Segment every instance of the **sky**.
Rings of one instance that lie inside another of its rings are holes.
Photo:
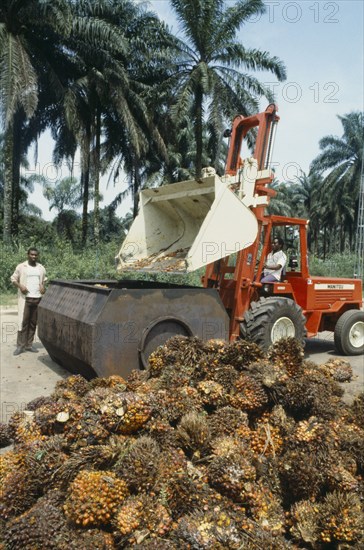
[[[315,1],[311,0],[274,0],[266,2],[267,12],[263,15],[247,22],[241,29],[237,37],[246,48],[257,48],[279,57],[286,64],[287,78],[286,82],[278,83],[273,75],[263,72],[254,74],[263,82],[271,87],[275,94],[280,118],[273,155],[273,164],[278,178],[282,181],[294,180],[303,171],[307,173],[311,162],[320,153],[319,140],[326,135],[342,136],[342,125],[337,116],[364,110],[364,74],[363,70],[364,34],[364,2],[360,0]],[[52,143],[48,134],[39,141],[37,165],[31,164],[30,173],[41,173],[53,181],[69,175],[68,169],[64,166],[57,173],[52,166]],[[175,34],[184,39],[168,0],[151,0],[148,4],[171,28]],[[126,188],[125,178],[121,178],[116,187],[104,177],[101,186],[104,199],[101,206],[107,206],[118,193]],[[45,219],[52,219],[55,213],[49,212],[40,185],[36,186],[30,200],[41,208]],[[116,212],[122,216],[131,209],[131,202],[127,200]],[[263,98],[260,111],[264,111],[268,104]],[[225,4],[234,4],[232,0]]]

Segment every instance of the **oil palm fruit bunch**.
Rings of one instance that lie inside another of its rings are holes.
[[[134,496],[127,497],[126,499],[119,508],[117,513],[113,522],[114,527],[121,535],[123,539],[128,540],[140,526],[143,518],[143,500],[141,496]]]
[[[32,479],[26,467],[13,470],[11,470],[3,477],[1,486],[0,499],[0,518],[6,520],[12,517],[14,517],[24,512],[36,501],[38,494],[38,483]]]
[[[114,388],[111,388],[101,385],[91,389],[85,396],[82,401],[85,409],[86,410],[91,412],[100,414],[104,401],[108,402],[108,401],[112,399],[111,395],[112,396],[118,393],[118,390]]]
[[[230,405],[243,411],[249,413],[257,412],[264,409],[264,408],[268,403],[268,397],[262,385],[256,380],[249,375],[242,373],[235,382],[229,397],[229,403]]]
[[[214,411],[209,415],[207,420],[210,429],[210,433],[217,437],[225,435],[233,434],[239,427],[248,425],[248,414],[231,406],[224,406]]]
[[[313,452],[304,448],[305,449],[293,449],[286,452],[279,457],[279,472],[281,483],[282,491],[287,501],[292,502],[309,499],[315,500],[326,490],[328,481],[328,473],[333,464],[332,461],[332,455],[328,455],[326,450]]]
[[[211,445],[211,450],[210,463],[214,461],[217,457],[223,459],[228,463],[228,459],[235,461],[238,455],[242,460],[244,456],[244,462],[255,466],[254,457],[250,449],[247,447],[246,442],[239,437],[223,436],[212,440]],[[207,475],[208,473],[209,464],[207,467]],[[255,471],[254,476],[255,478]]]
[[[111,432],[123,434],[130,434],[139,430],[149,419],[151,415],[151,408],[147,399],[132,392],[116,392],[108,395],[100,404],[99,408],[101,412],[101,422],[104,427]]]
[[[234,501],[240,501],[244,492],[245,484],[255,480],[256,476],[256,470],[249,458],[242,454],[236,453],[223,456],[218,456],[214,457],[208,466],[207,472],[209,484],[222,494],[228,496]]]
[[[215,381],[211,380],[205,380],[198,382],[197,387],[198,392],[200,396],[201,401],[204,406],[215,407],[221,406],[227,404],[227,396],[223,385]]]
[[[347,382],[351,380],[353,376],[353,371],[351,366],[349,362],[345,360],[335,358],[321,365],[320,366],[320,370],[326,375],[334,380],[338,382]]]
[[[72,375],[66,379],[57,382],[53,394],[54,399],[76,400],[86,394],[90,389],[90,383],[84,378],[80,375]]]
[[[314,546],[319,536],[319,531],[317,521],[318,519],[319,509],[316,503],[309,500],[302,500],[293,504],[287,518],[287,524],[290,533],[294,540],[303,542]]]
[[[168,365],[164,367],[158,378],[150,379],[149,384],[152,379],[155,383],[155,390],[159,389],[170,390],[184,386],[189,385],[191,378],[191,369],[182,365],[179,364],[175,365]],[[156,380],[158,380],[158,384],[156,384]]]
[[[286,521],[285,514],[281,501],[280,496],[273,493],[269,487],[265,485],[265,483],[260,480],[259,482],[247,484],[245,488],[244,497],[244,502],[248,510],[250,517],[262,527],[274,535],[284,534]]]
[[[218,550],[243,548],[242,543],[241,534],[233,519],[230,514],[218,505],[209,507],[204,511],[196,511],[183,516],[178,522],[175,534],[176,539],[185,544],[182,548],[198,548],[202,550],[213,548]]]
[[[353,420],[356,424],[358,426],[364,429],[364,392],[362,392],[356,397],[350,407],[350,413]]]
[[[290,337],[281,339],[270,347],[268,351],[268,359],[270,360],[275,364],[285,369],[289,376],[295,376],[299,374],[302,368],[304,356],[303,347],[295,338]]]
[[[269,403],[273,405],[282,401],[287,391],[287,382],[289,379],[287,372],[282,366],[274,364],[271,362],[263,359],[262,361],[253,363],[247,369],[250,376],[258,382],[264,389],[268,397]]]
[[[126,390],[130,392],[132,392],[137,391],[139,387],[146,383],[148,378],[149,374],[147,371],[134,369],[135,370],[132,370],[128,377],[128,378],[125,382]]]
[[[211,339],[204,342],[203,341],[202,347],[204,352],[208,354],[211,354],[212,357],[216,357],[218,359],[220,355],[224,353],[226,348],[229,344],[224,340],[220,339]]]
[[[152,395],[151,403],[154,417],[168,420],[174,426],[181,418],[185,414],[193,410],[197,412],[202,410],[202,405],[198,391],[194,387],[184,386],[181,388],[177,388],[172,392],[165,389],[156,391]]]
[[[158,466],[158,470],[156,486],[159,487],[167,480],[172,477],[185,475],[187,472],[187,459],[184,452],[179,448],[175,448],[171,447],[163,450],[161,452],[160,458]]]
[[[29,477],[41,493],[46,492],[53,488],[57,488],[60,481],[56,479],[56,474],[69,457],[66,451],[67,446],[63,436],[56,435],[29,445],[25,457],[26,469]]]
[[[66,550],[78,550],[81,548],[96,550],[116,550],[115,540],[113,535],[100,529],[92,528],[94,529],[83,529],[80,533],[80,530],[75,530],[71,532],[72,539]]]
[[[69,408],[70,403],[66,404],[61,402],[53,401],[40,406],[35,411],[34,419],[36,424],[41,431],[42,435],[49,436],[55,435],[63,432],[65,424],[64,421],[65,418],[69,419]]]
[[[337,416],[341,406],[338,393],[342,393],[341,389],[337,383],[329,380],[323,375],[317,371],[310,370],[309,372],[305,372],[301,375],[293,378],[288,381],[286,387],[286,391],[281,402],[287,412],[293,416],[296,420],[306,419],[312,416],[318,416],[327,419]]]
[[[113,375],[103,378],[93,378],[90,382],[90,386],[92,389],[101,388],[106,388],[113,389],[116,391],[124,391],[126,388],[126,382],[124,378],[118,375]]]
[[[361,502],[359,496],[354,493],[337,492],[335,491],[326,495],[319,507],[318,524],[319,538],[323,543],[330,544],[342,544],[347,543],[354,544],[356,548],[363,547],[364,541],[364,518],[363,507]]]
[[[11,437],[9,428],[8,424],[1,422],[0,423],[0,448],[3,448],[9,446],[12,442],[12,437]]]
[[[132,544],[125,547],[126,550],[187,550],[187,547],[185,548],[181,545],[181,541],[174,542],[170,538],[166,539],[165,537],[158,537],[148,538],[148,535],[143,532],[137,535],[137,542]]]
[[[173,365],[177,367],[182,365],[190,370],[190,376],[195,369],[197,364],[205,354],[203,347],[203,341],[196,337],[190,338],[182,336],[174,336],[167,341],[163,346],[159,346],[149,357],[148,361],[150,374],[153,376],[157,376],[162,373],[163,369],[168,366]]]
[[[39,494],[38,488],[39,480],[35,480],[32,476],[32,472],[28,469],[27,459],[29,448],[32,444],[17,446],[16,450],[9,451],[5,454],[0,456],[0,519],[6,520],[23,512],[33,504]]]
[[[156,418],[152,417],[144,427],[142,431],[143,435],[148,435],[151,437],[159,444],[160,448],[166,448],[173,447],[177,446],[177,443],[175,434],[176,430],[168,421],[162,418]]]
[[[171,476],[163,483],[159,486],[159,497],[161,501],[165,503],[166,507],[169,509],[174,520],[178,519],[183,515],[190,512],[191,509],[203,506],[201,495],[199,493],[199,487],[197,482],[190,477],[188,470],[184,473]]]
[[[69,528],[61,507],[51,496],[46,496],[39,499],[33,507],[9,521],[6,525],[4,533],[5,548],[9,550],[31,550],[45,548],[52,550],[60,550],[60,548],[70,548],[73,536],[72,532]]]
[[[341,422],[335,424],[335,430],[338,436],[339,445],[342,452],[348,452],[352,458],[356,461],[357,466],[361,475],[364,475],[364,429],[354,423]]]
[[[125,482],[130,490],[137,493],[142,491],[146,492],[150,491],[153,487],[158,474],[158,470],[160,457],[160,449],[158,444],[155,440],[148,436],[142,436],[134,442],[127,451],[120,456],[113,469]]]
[[[172,520],[165,507],[145,494],[139,494],[141,495],[129,497],[118,510],[113,523],[117,533],[121,535],[121,540],[131,543],[136,543],[141,532],[143,531],[144,539],[157,536],[162,537],[166,535],[170,529],[172,524]]]
[[[201,413],[191,412],[182,417],[176,430],[176,438],[179,445],[190,459],[199,458],[208,452],[211,436],[207,420],[206,415]]]
[[[239,372],[231,365],[227,365],[219,363],[212,369],[207,369],[206,375],[206,379],[214,381],[223,386],[226,392],[230,392],[234,384],[239,376]]]
[[[9,421],[8,428],[8,435],[10,436],[11,440],[18,444],[23,443],[25,444],[34,441],[38,440],[42,435],[41,431],[35,420],[33,411],[26,411],[20,412],[14,412]]]
[[[225,348],[219,355],[221,362],[225,364],[231,365],[239,371],[246,369],[251,364],[263,358],[263,353],[259,347],[254,343],[239,339],[226,346]]]
[[[332,437],[330,437],[330,428],[326,426],[326,424],[315,416],[313,416],[306,420],[299,421],[295,426],[293,431],[291,432],[288,444],[290,448],[303,448],[307,450],[323,450],[330,446],[334,441]]]
[[[119,507],[129,493],[125,482],[117,477],[113,471],[95,471],[81,470],[69,486],[66,500],[64,506],[64,512],[68,520],[81,527],[108,525],[110,524]]]
[[[338,462],[334,463],[332,467],[328,473],[328,486],[330,491],[351,492],[357,492],[359,488],[359,482],[356,476],[348,470],[346,468],[344,464],[340,461],[340,457],[338,455]]]
[[[66,422],[65,425],[63,435],[69,447],[75,449],[82,447],[85,447],[97,444],[105,443],[110,436],[110,431],[101,423],[101,412],[97,413],[84,409],[81,416],[76,421]]]
[[[284,443],[282,433],[280,428],[271,422],[269,413],[265,413],[260,418],[255,420],[253,424],[248,437],[250,446],[254,454],[260,456],[275,456],[280,454]]]

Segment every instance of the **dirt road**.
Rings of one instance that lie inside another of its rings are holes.
[[[14,358],[13,353],[15,348],[17,329],[17,312],[16,307],[0,307],[1,338],[0,373],[1,386],[0,391],[1,411],[0,420],[4,422],[8,421],[12,413],[18,410],[23,410],[28,402],[37,397],[50,394],[53,390],[56,382],[61,379],[68,377],[69,373],[51,360],[40,341],[36,339],[35,346],[39,353],[26,352]],[[331,334],[323,334],[318,338],[308,340],[306,347],[306,357],[312,360],[317,364],[321,364],[337,356],[335,351]],[[364,390],[364,356],[348,357],[355,374],[351,383],[342,384],[345,390],[345,400],[350,402],[356,394]]]

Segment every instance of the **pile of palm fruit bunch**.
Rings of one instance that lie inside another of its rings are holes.
[[[7,425],[1,425],[2,441],[13,442],[12,448],[0,457],[0,480],[2,487],[0,499],[0,548],[5,550],[82,549],[202,549],[343,549],[364,547],[364,394],[359,395],[349,406],[342,399],[342,381],[350,380],[352,372],[347,362],[338,360],[319,366],[304,360],[302,348],[294,339],[281,340],[263,354],[256,345],[242,340],[230,343],[175,336],[151,354],[147,371],[132,371],[127,381],[116,375],[89,381],[74,375],[57,383],[51,396],[34,399],[23,412],[14,413]]]

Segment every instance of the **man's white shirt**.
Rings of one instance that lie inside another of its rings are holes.
[[[28,265],[27,268],[27,283],[26,285],[28,290],[27,297],[36,298],[40,298],[41,296],[40,288],[41,270],[39,265],[34,266]]]
[[[264,268],[264,276],[271,274],[279,281],[280,281],[283,268],[285,267],[287,260],[286,256],[282,250],[275,252],[271,252],[268,254],[266,264],[269,265],[280,265],[281,267],[280,269],[276,270],[268,268]]]

